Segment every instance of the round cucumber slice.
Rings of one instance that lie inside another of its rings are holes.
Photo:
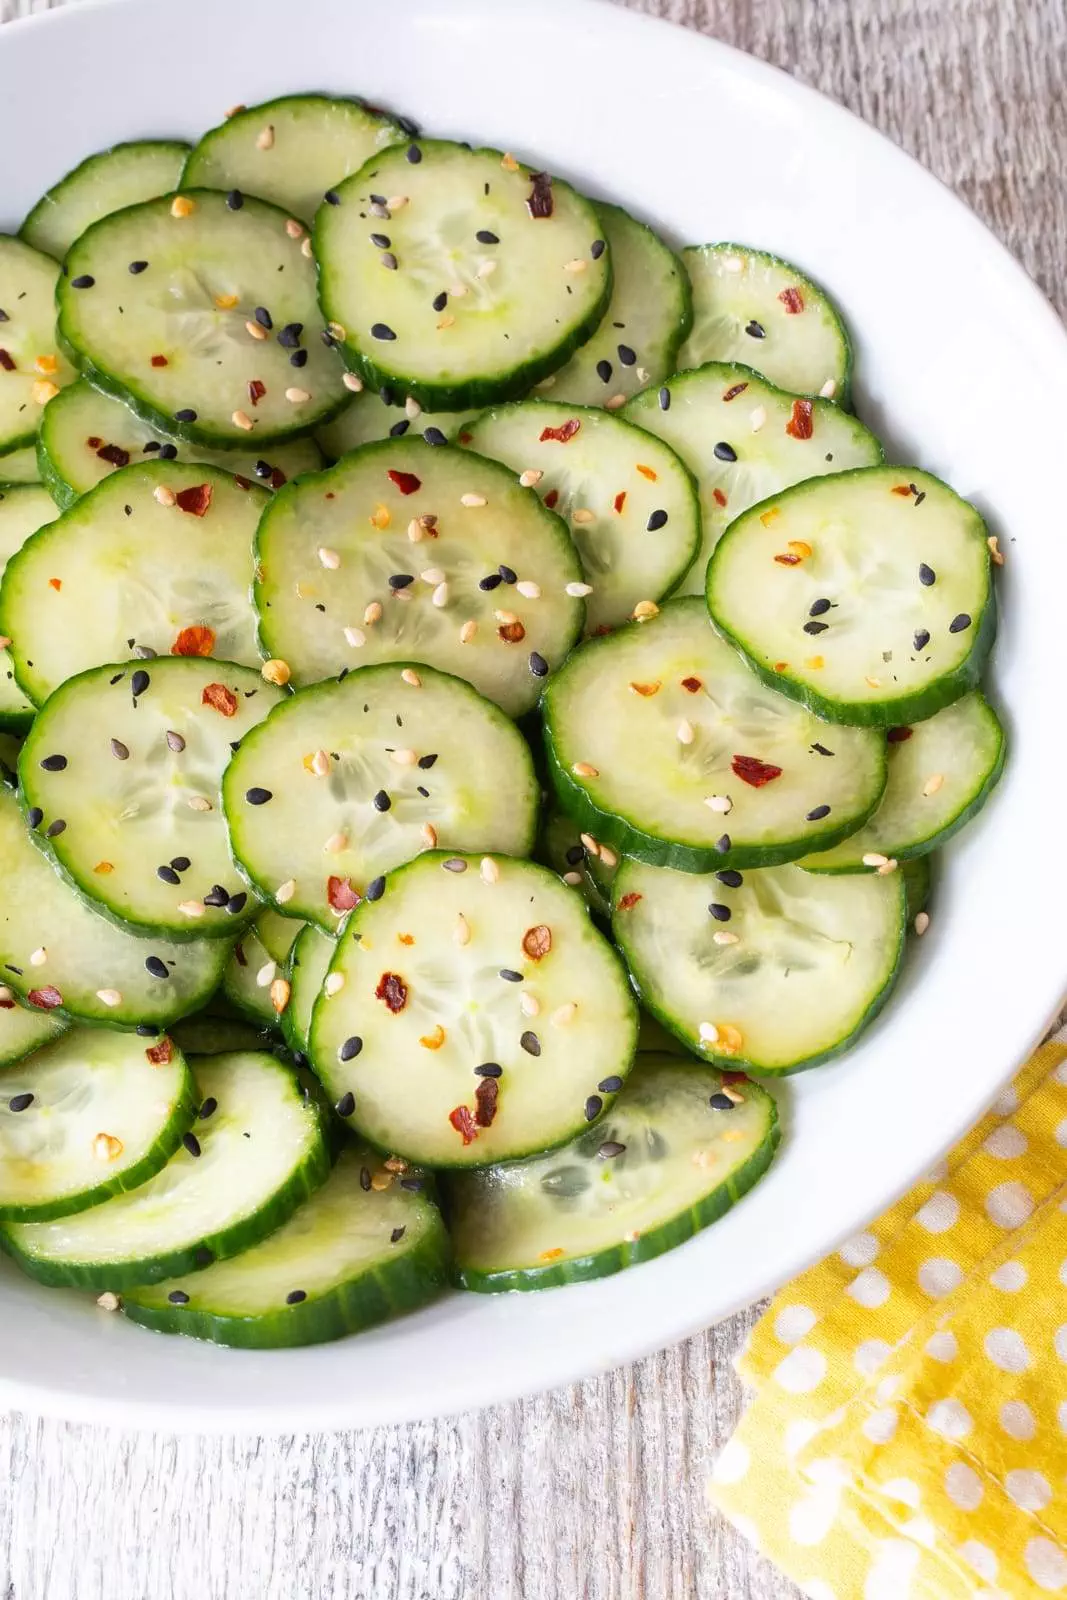
[[[309,94],[285,96],[234,112],[222,125],[208,131],[189,155],[182,178],[183,186],[245,192],[261,197],[284,209],[291,217],[310,223],[326,191],[357,171],[381,149],[406,137],[400,125],[387,115],[355,99]]]
[[[123,1027],[141,1026],[151,1035],[205,1002],[218,986],[229,949],[220,939],[181,944],[161,937],[144,938],[98,914],[58,873],[45,854],[33,843],[13,792],[0,784],[0,858],[4,863],[4,892],[0,899],[0,984],[25,1000],[34,1011]]]
[[[285,973],[291,988],[289,1002],[280,1016],[283,1034],[291,1050],[306,1058],[309,1048],[309,1036],[314,1006],[322,989],[336,950],[336,940],[311,924],[307,924],[300,931],[289,952]]]
[[[6,983],[0,983],[0,1067],[4,1067],[23,1058],[63,1034],[69,1025],[65,1020],[48,1013],[29,1009],[16,1001],[15,993]]]
[[[997,629],[987,529],[978,512],[937,478],[913,468],[883,466],[815,479],[767,500],[737,518],[716,549],[707,573],[707,602],[714,622],[766,682],[833,721],[866,725],[897,725],[923,720],[976,686]]]
[[[978,813],[1000,778],[1006,755],[1004,731],[990,704],[976,691],[914,726],[888,730],[888,780],[882,800],[867,824],[831,850],[803,858],[800,864],[814,872],[875,871],[886,859],[907,860],[938,848]]]
[[[117,210],[163,195],[176,187],[190,146],[182,142],[142,140],[120,144],[86,158],[42,196],[28,214],[20,230],[20,236],[27,244],[61,261],[77,238],[93,223]]]
[[[237,941],[223,975],[222,993],[242,1015],[268,1028],[278,1029],[280,1018],[276,998],[284,1011],[285,992],[274,985],[281,978],[291,947],[304,925],[268,909],[262,910]]]
[[[386,385],[379,391],[364,389],[353,398],[339,416],[315,432],[315,438],[327,456],[334,462],[347,453],[365,444],[389,438],[424,436],[429,432],[431,443],[453,442],[464,425],[481,414],[480,408],[462,411],[423,412],[416,401],[404,400],[393,387]],[[363,384],[350,373],[348,381]]]
[[[759,1073],[780,1075],[820,1064],[848,1048],[887,1000],[899,968],[905,933],[905,891],[902,875],[818,877],[792,865],[746,872],[684,873],[626,860],[616,876],[613,929],[643,1005],[694,1052]]]
[[[493,851],[522,856],[532,850],[541,795],[528,745],[511,720],[464,681],[425,666],[388,664],[359,669],[341,681],[318,684],[282,701],[256,731],[243,740],[223,779],[223,798],[234,856],[260,894],[292,916],[311,921],[330,933],[379,877],[428,848]]]
[[[43,486],[26,484],[0,488],[0,579],[13,557],[33,533],[58,515],[58,509]],[[9,638],[0,624],[0,686],[0,729],[20,731],[28,727],[34,713],[34,707],[21,691],[15,679],[15,668],[8,646]]]
[[[856,419],[826,399],[802,399],[776,388],[748,367],[719,362],[677,375],[659,389],[649,389],[626,406],[625,417],[669,444],[695,475],[699,487],[703,535],[701,550],[680,587],[682,593],[703,594],[708,559],[728,525],[750,506],[802,480],[855,467],[874,466],[884,459],[880,442]]]
[[[314,246],[320,269],[320,298],[350,365],[372,388],[391,383],[429,409],[458,409],[517,397],[558,368],[595,331],[607,307],[612,287],[611,254],[594,207],[563,181],[523,167],[508,155],[440,140],[419,140],[385,149],[329,194],[315,217]]]
[[[299,473],[318,470],[323,464],[322,452],[311,438],[301,438],[266,446],[266,456],[257,449],[212,450],[209,446],[173,441],[146,423],[121,401],[98,390],[83,380],[65,387],[45,411],[37,441],[42,474],[54,499],[64,510],[117,469],[150,458],[205,462],[266,489],[276,489]]]
[[[692,313],[689,281],[681,261],[651,228],[635,219],[620,207],[598,202],[595,209],[611,253],[613,280],[611,300],[596,331],[559,371],[540,383],[551,399],[566,403],[616,408],[647,385],[659,383],[676,369],[678,348],[691,327]]]
[[[266,1053],[245,1052],[200,1059],[195,1074],[201,1106],[192,1137],[154,1178],[79,1215],[47,1222],[6,1224],[0,1234],[0,1244],[27,1274],[46,1284],[114,1291],[190,1273],[251,1247],[281,1226],[329,1174],[330,1161],[317,1106],[303,1095],[295,1076]]]
[[[42,481],[38,467],[36,449],[29,446],[0,455],[0,487],[16,484],[38,484]]]
[[[32,444],[44,409],[62,385],[73,380],[75,372],[56,344],[55,298],[60,269],[56,261],[18,239],[0,233],[0,469],[4,454]]]
[[[198,1111],[194,1079],[180,1051],[167,1038],[154,1045],[134,1035],[96,1028],[78,1028],[0,1073],[0,1221],[41,1221],[86,1211],[117,1194],[137,1188],[161,1169],[179,1148]]]
[[[770,1165],[779,1140],[777,1108],[768,1092],[735,1072],[725,1076],[711,1067],[658,1053],[639,1055],[630,1078],[602,1120],[558,1150],[520,1162],[457,1175],[448,1181],[457,1281],[466,1289],[487,1293],[543,1289],[609,1275],[671,1250],[720,1218],[756,1183]]]
[[[233,750],[282,695],[259,675],[234,663],[168,656],[135,668],[128,664],[96,668],[68,681],[46,702],[20,752],[20,780],[31,826],[71,881],[104,911],[122,922],[180,939],[232,937],[253,915],[258,902],[235,878],[220,794],[222,772]]]
[[[701,529],[698,497],[693,476],[667,445],[608,411],[530,400],[491,410],[459,433],[461,443],[512,468],[568,525],[579,554],[590,593],[586,604],[586,629],[593,634],[625,623],[639,601],[660,599],[678,586],[700,547]]]
[[[581,631],[585,604],[568,589],[583,580],[579,560],[563,524],[505,467],[459,449],[400,439],[365,446],[323,473],[288,486],[274,497],[259,525],[256,599],[263,648],[290,665],[294,683],[302,685],[377,661],[420,661],[466,680],[513,717],[533,708],[548,670],[560,663]]]
[[[188,1278],[132,1290],[123,1296],[123,1309],[130,1320],[159,1332],[185,1335],[241,1348],[281,1348],[318,1343],[340,1338],[429,1302],[447,1282],[450,1245],[439,1211],[423,1189],[425,1180],[415,1175],[381,1189],[364,1183],[379,1162],[365,1146],[345,1148],[327,1180],[273,1236],[232,1259],[214,1264]],[[175,1289],[186,1297],[175,1304]]]
[[[131,206],[96,223],[71,247],[57,292],[60,337],[92,384],[125,400],[150,424],[188,441],[246,449],[254,438],[257,447],[308,431],[338,410],[347,396],[340,362],[328,341],[316,300],[314,263],[286,228],[286,213],[260,200],[200,189]],[[307,359],[294,371],[292,357],[300,351]]]
[[[598,850],[594,853],[595,840],[582,841],[580,829],[562,810],[552,807],[546,812],[539,841],[538,858],[560,876],[565,884],[580,891],[591,911],[602,919],[610,917],[611,885],[619,858],[608,848],[608,863],[604,862]]]
[[[186,1057],[211,1056],[238,1051],[255,1051],[270,1050],[277,1041],[269,1031],[242,1020],[218,1016],[205,1011],[182,1019],[170,1031],[172,1039]]]
[[[597,1084],[620,1083],[630,1068],[636,1041],[636,1010],[624,969],[577,897],[545,868],[513,859],[430,852],[388,876],[382,899],[362,902],[350,916],[313,1015],[309,1051],[312,1063],[340,1114],[374,1145],[421,1163],[443,1167],[484,1165],[557,1145],[583,1127]]]
[[[886,783],[885,742],[874,730],[828,726],[807,710],[766,688],[711,626],[700,600],[669,600],[657,615],[582,646],[550,683],[543,701],[550,775],[561,805],[598,847],[690,871],[777,864],[809,853],[815,840],[829,847],[861,826],[877,805]]]
[[[772,255],[739,245],[719,243],[685,248],[681,257],[693,288],[693,327],[679,354],[678,367],[695,368],[709,362],[740,362],[751,366],[772,383],[797,395],[820,396],[847,404],[852,363],[851,344],[846,327],[828,296],[794,266]]]
[[[12,639],[11,653],[18,683],[38,705],[71,677],[102,664],[171,655],[215,656],[258,668],[260,663],[250,592],[254,568],[252,544],[265,494],[212,467],[158,460],[129,467],[111,475],[9,559],[0,590],[0,631]]]

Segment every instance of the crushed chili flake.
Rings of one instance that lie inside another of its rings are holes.
[[[540,961],[552,949],[552,936],[550,928],[546,925],[541,924],[530,927],[523,936],[522,947],[525,953],[531,960]]]
[[[415,474],[393,469],[388,469],[387,476],[403,496],[407,496],[417,492],[422,486],[421,481]]]
[[[724,392],[722,399],[725,402],[730,402],[747,389],[749,383],[746,381],[734,385]]]
[[[215,647],[216,635],[212,628],[202,625],[195,625],[181,629],[169,653],[176,656],[210,657]]]
[[[250,401],[253,407],[257,406],[259,401],[267,392],[265,384],[260,379],[254,379],[249,381],[247,386]]]
[[[813,402],[805,399],[798,399],[793,402],[791,415],[785,429],[788,435],[801,440],[806,440],[811,438],[813,434]]]
[[[476,1106],[475,1119],[479,1127],[488,1128],[495,1118],[499,1093],[499,1082],[493,1078],[484,1078],[479,1083],[475,1092],[475,1100]]]
[[[105,441],[99,436],[89,436],[86,441],[87,447],[94,450],[98,449]]]
[[[123,467],[129,464],[130,458],[130,453],[119,445],[109,443],[96,450],[97,457],[117,467]]]
[[[166,1037],[158,1044],[145,1050],[146,1058],[151,1065],[160,1066],[169,1064],[173,1058],[173,1045],[170,1039]]]
[[[415,937],[409,933],[399,933],[397,936],[400,943],[406,946],[412,946],[415,942]]]
[[[235,481],[242,490],[250,490],[252,487],[252,481],[239,474],[234,474]]]
[[[224,685],[218,682],[206,685],[202,693],[201,703],[214,709],[227,718],[235,717],[238,707],[238,703],[236,695]]]
[[[0,368],[6,371],[14,371],[17,365],[6,349],[0,349]]]
[[[650,481],[654,482],[658,481],[658,475],[654,469],[646,465],[639,463],[635,464],[637,472]]]
[[[499,626],[497,630],[498,635],[504,642],[513,643],[521,642],[525,637],[526,631],[521,621],[516,621]]]
[[[627,491],[620,491],[614,498],[614,509],[616,513],[621,514],[623,510],[627,496]]]
[[[891,492],[896,495],[910,497],[912,493],[912,488],[910,484],[901,484],[893,486]]]
[[[61,591],[62,587],[62,580],[57,578],[50,578],[48,581],[50,586],[57,592]]]
[[[183,489],[176,494],[176,502],[179,509],[186,513],[199,517],[205,516],[211,504],[213,493],[212,484],[204,483]]]
[[[375,990],[376,998],[383,1000],[391,1013],[397,1014],[404,1009],[408,996],[408,987],[399,975],[387,972],[382,975]]]
[[[0,995],[0,1009],[14,1009],[16,1002],[10,995],[10,991],[5,990]]]
[[[754,788],[759,788],[781,776],[783,769],[776,765],[764,762],[758,758],[742,755],[734,755],[731,764],[731,769],[738,778]]]
[[[681,680],[681,686],[692,694],[698,693],[702,686],[702,680],[694,676],[690,676]]]
[[[156,354],[151,357],[151,366],[154,368],[162,368],[168,365],[168,358],[161,354]]]
[[[272,470],[269,482],[272,489],[276,490],[282,487],[288,481],[287,476],[280,468],[276,467]],[[327,497],[332,498],[332,495]]]
[[[566,1253],[562,1247],[555,1247],[544,1251],[539,1254],[538,1260],[544,1262],[549,1262],[558,1259]]]
[[[360,901],[360,896],[347,877],[329,876],[327,884],[328,903],[333,910],[343,912],[353,909]]]
[[[554,509],[558,503],[559,497],[559,493],[558,489],[552,489],[544,496],[544,503],[548,509]]]
[[[645,683],[634,681],[630,681],[629,686],[630,690],[643,697],[650,697],[658,693],[661,687],[661,681],[657,680],[649,683]]]
[[[913,729],[907,726],[899,726],[888,729],[886,736],[888,743],[901,743],[906,741],[912,737]]]
[[[530,216],[535,219],[552,217],[554,206],[551,175],[542,171],[531,174],[531,190],[526,203]]]
[[[781,673],[788,670],[789,663],[784,661],[774,663],[773,670],[777,673]]]
[[[801,557],[791,552],[774,555],[774,560],[776,563],[790,566],[800,564]]]
[[[93,870],[95,874],[102,875],[108,875],[114,871],[114,864],[106,860],[102,860],[95,865]]]
[[[580,429],[581,425],[580,419],[571,417],[557,427],[544,427],[539,437],[539,442],[557,441],[564,444],[574,437]]]
[[[456,1131],[461,1135],[464,1146],[471,1144],[477,1136],[477,1126],[470,1110],[466,1105],[458,1105],[449,1115],[448,1120]]]
[[[713,491],[713,497],[717,505],[721,508],[727,506],[727,497],[720,488],[716,487]]]
[[[733,1071],[722,1073],[721,1081],[724,1086],[742,1083],[748,1083],[749,1079],[745,1073]]]
[[[633,908],[644,896],[639,892],[632,891],[623,895],[618,902],[618,909],[626,911]]]
[[[47,1010],[54,1009],[62,1005],[62,996],[59,990],[51,986],[47,986],[29,991],[27,999],[30,1005],[38,1009]]]
[[[801,292],[794,286],[790,286],[779,293],[778,298],[785,308],[787,314],[794,315],[801,313],[804,309],[804,302]]]

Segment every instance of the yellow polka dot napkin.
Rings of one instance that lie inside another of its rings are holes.
[[[745,1417],[718,1459],[709,1491],[714,1504],[815,1600],[1033,1600],[1067,1593],[1067,1033],[1067,1028],[1039,1049],[992,1109],[935,1171],[868,1229],[778,1293],[738,1361],[738,1371],[757,1393]]]

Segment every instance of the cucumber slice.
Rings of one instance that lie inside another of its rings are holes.
[[[285,96],[237,111],[221,125],[208,131],[189,155],[182,178],[183,186],[242,191],[272,202],[292,216],[310,224],[327,191],[358,170],[380,150],[407,137],[395,120],[355,99],[309,94]]]
[[[693,288],[693,327],[679,355],[678,367],[695,368],[709,362],[739,362],[749,365],[778,387],[796,394],[848,401],[852,351],[847,329],[827,294],[791,264],[772,255],[743,246],[719,243],[685,248],[681,256]]]
[[[255,1051],[270,1050],[276,1041],[269,1031],[242,1020],[218,1016],[205,1011],[182,1019],[170,1031],[171,1038],[186,1057],[211,1056],[238,1051]]]
[[[897,725],[923,720],[976,686],[996,632],[996,612],[987,529],[978,512],[937,478],[913,468],[883,466],[816,479],[763,502],[735,520],[708,565],[707,602],[714,622],[766,682],[833,721],[868,725]]]
[[[46,489],[37,484],[0,487],[0,579],[14,555],[36,530],[56,517],[58,511]],[[20,689],[15,679],[15,669],[11,654],[5,643],[0,649],[0,729],[20,731],[28,726],[34,714],[33,706]],[[0,623],[0,637],[8,638]]]
[[[183,142],[143,140],[120,144],[86,158],[42,196],[28,214],[20,230],[20,236],[27,244],[61,261],[77,238],[92,224],[115,211],[163,195],[176,187],[190,146]]]
[[[545,674],[562,660],[581,631],[585,605],[567,589],[583,580],[579,560],[563,524],[503,466],[455,448],[399,439],[365,446],[323,473],[288,486],[275,496],[258,526],[256,598],[262,646],[290,665],[295,684],[305,684],[373,662],[416,660],[463,678],[514,717],[533,708]]]
[[[700,548],[701,526],[696,483],[677,455],[659,440],[609,412],[532,400],[491,410],[461,431],[461,443],[512,468],[568,524],[592,592],[587,599],[586,629],[593,634],[625,623],[640,600],[658,600],[678,586]]]
[[[6,983],[0,984],[0,1068],[20,1060],[64,1033],[69,1024],[64,1020],[46,1012],[31,1010],[16,1002],[14,992]]]
[[[181,939],[230,938],[256,913],[256,899],[235,878],[220,797],[221,775],[234,747],[282,695],[258,674],[233,663],[169,656],[139,667],[109,666],[83,673],[59,688],[39,714],[20,754],[20,784],[38,836],[71,881],[103,911],[124,923]]]
[[[732,1072],[727,1078],[710,1067],[657,1053],[639,1056],[627,1084],[599,1123],[556,1151],[521,1162],[454,1176],[448,1183],[457,1280],[466,1289],[487,1293],[540,1289],[607,1276],[671,1250],[723,1216],[767,1171],[779,1141],[777,1107],[766,1090]]]
[[[56,344],[55,297],[60,270],[56,262],[18,239],[0,233],[0,467],[5,454],[33,444],[43,410],[61,386],[77,375]]]
[[[292,1051],[306,1058],[309,1048],[309,1037],[313,1010],[324,983],[336,950],[336,940],[310,923],[301,929],[288,954],[285,974],[291,986],[289,1002],[281,1015],[282,1032]]]
[[[595,208],[611,253],[613,280],[611,300],[596,331],[558,372],[541,381],[553,400],[573,404],[604,406],[614,410],[647,385],[658,384],[676,369],[679,345],[689,332],[692,320],[690,284],[681,261],[651,228],[635,219],[620,207],[598,202]]]
[[[552,807],[545,814],[538,850],[538,859],[557,873],[568,886],[579,890],[592,912],[603,919],[610,918],[611,886],[618,859],[609,849],[608,858],[615,865],[605,866],[591,848],[595,841],[583,845],[579,827],[562,810]]]
[[[18,735],[0,729],[0,784],[8,782],[14,787],[17,783],[17,760],[22,741]]]
[[[309,1052],[312,1064],[341,1115],[373,1144],[424,1164],[443,1167],[484,1165],[545,1149],[568,1139],[584,1125],[597,1087],[608,1104],[614,1091],[601,1086],[624,1079],[634,1054],[638,1017],[624,969],[576,896],[545,868],[513,859],[430,852],[388,876],[383,898],[356,906],[340,939],[327,985],[314,1009]]]
[[[98,915],[55,871],[45,855],[33,843],[12,791],[0,784],[0,859],[4,864],[4,891],[0,899],[0,982],[39,1011],[121,1027],[143,1026],[152,1033],[205,1002],[218,985],[229,948],[219,940],[178,944],[162,938],[144,939]],[[155,976],[161,962],[167,973],[165,980]]]
[[[626,406],[625,418],[668,442],[695,475],[699,486],[703,534],[701,549],[681,587],[681,593],[704,594],[706,562],[728,524],[749,507],[797,482],[848,468],[877,465],[883,458],[882,446],[856,418],[825,399],[804,400],[773,387],[748,367],[711,362],[695,371],[680,374],[658,390],[648,390]]]
[[[430,409],[458,409],[517,397],[558,368],[595,331],[609,303],[612,283],[611,255],[594,207],[562,180],[534,173],[499,152],[436,139],[387,148],[332,192],[315,216],[314,247],[320,270],[320,296],[326,316],[337,324],[346,362],[374,388],[391,383]]]
[[[391,386],[384,386],[380,392],[365,389],[354,397],[337,418],[316,431],[315,437],[323,452],[334,461],[362,445],[391,437],[424,436],[430,430],[430,442],[453,442],[465,425],[481,414],[480,407],[473,410],[424,412],[417,408],[417,402],[405,403]]]
[[[129,207],[94,224],[71,248],[57,292],[60,337],[75,356],[84,375],[98,387],[127,401],[145,421],[169,434],[203,444],[247,448],[254,437],[257,447],[308,431],[336,412],[347,396],[340,363],[325,332],[316,301],[314,263],[287,230],[285,213],[262,201],[202,189]]]
[[[887,857],[903,861],[938,848],[978,813],[995,787],[1003,769],[1006,752],[1003,728],[989,703],[976,691],[917,725],[889,730],[887,787],[878,808],[864,827],[830,850],[803,858],[800,864],[813,872],[874,871]]]
[[[250,602],[254,535],[265,494],[210,466],[156,460],[129,467],[109,476],[9,560],[0,589],[0,632],[14,640],[11,651],[18,684],[39,705],[71,677],[102,664],[176,653],[206,654],[260,668],[255,616]]]
[[[915,918],[928,907],[932,890],[933,870],[933,855],[925,855],[901,862],[900,869],[905,886],[906,914],[909,929],[917,933],[919,929],[915,927]]]
[[[15,484],[37,484],[42,481],[38,466],[36,448],[27,446],[0,456],[0,488]]]
[[[316,1104],[303,1096],[295,1076],[267,1053],[246,1052],[201,1059],[195,1075],[202,1106],[195,1127],[196,1152],[187,1143],[158,1174],[139,1187],[76,1216],[40,1223],[9,1223],[0,1232],[0,1244],[27,1274],[47,1284],[113,1291],[189,1273],[251,1247],[283,1224],[329,1174],[330,1160]]]
[[[362,1183],[378,1162],[369,1149],[358,1147],[344,1149],[328,1179],[273,1236],[232,1259],[212,1265],[188,1278],[130,1291],[123,1296],[123,1309],[130,1320],[162,1333],[182,1334],[240,1348],[278,1348],[314,1344],[340,1338],[429,1302],[447,1282],[450,1242],[435,1203],[421,1190],[425,1180],[415,1174],[405,1181],[420,1189],[394,1184],[379,1190]],[[176,1304],[169,1297],[176,1289],[188,1297]]]
[[[624,862],[616,876],[613,929],[643,1005],[696,1053],[759,1073],[779,1075],[814,1066],[846,1050],[887,1000],[900,965],[905,931],[905,891],[902,875],[818,877],[792,865],[741,873],[690,874],[629,861]]]
[[[540,793],[529,748],[512,722],[464,681],[421,665],[402,667],[390,663],[360,669],[341,681],[318,684],[280,703],[231,760],[223,781],[223,798],[234,856],[260,895],[330,933],[375,880],[430,847],[528,855],[536,835]]]
[[[275,1007],[272,990],[275,980],[280,978],[291,948],[303,925],[268,909],[261,911],[237,942],[223,975],[222,992],[241,1014],[266,1027],[276,1029],[279,1025],[279,1014]]]
[[[323,464],[322,452],[311,438],[300,438],[265,447],[266,456],[257,449],[212,450],[207,446],[174,442],[141,420],[127,405],[82,380],[63,389],[43,415],[38,441],[41,472],[54,499],[64,510],[120,467],[152,457],[204,462],[268,489],[277,488],[299,473],[318,470]]]
[[[167,1039],[154,1046],[134,1035],[96,1028],[78,1028],[0,1073],[0,1221],[43,1221],[88,1210],[118,1194],[135,1189],[159,1172],[180,1147],[199,1110],[195,1082],[181,1052]]]
[[[860,827],[877,806],[886,782],[885,740],[873,730],[827,726],[809,712],[763,685],[710,625],[700,600],[669,600],[657,616],[580,647],[548,686],[543,702],[550,775],[561,805],[598,845],[654,863],[700,873],[716,867],[770,866],[808,854],[816,841],[828,848]]]

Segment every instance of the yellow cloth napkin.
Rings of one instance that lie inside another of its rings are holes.
[[[778,1293],[738,1360],[738,1371],[756,1391],[754,1402],[717,1461],[709,1494],[721,1511],[815,1600],[1028,1600],[1067,1593],[1067,1028],[1039,1049],[993,1108],[929,1177],[866,1230]]]

